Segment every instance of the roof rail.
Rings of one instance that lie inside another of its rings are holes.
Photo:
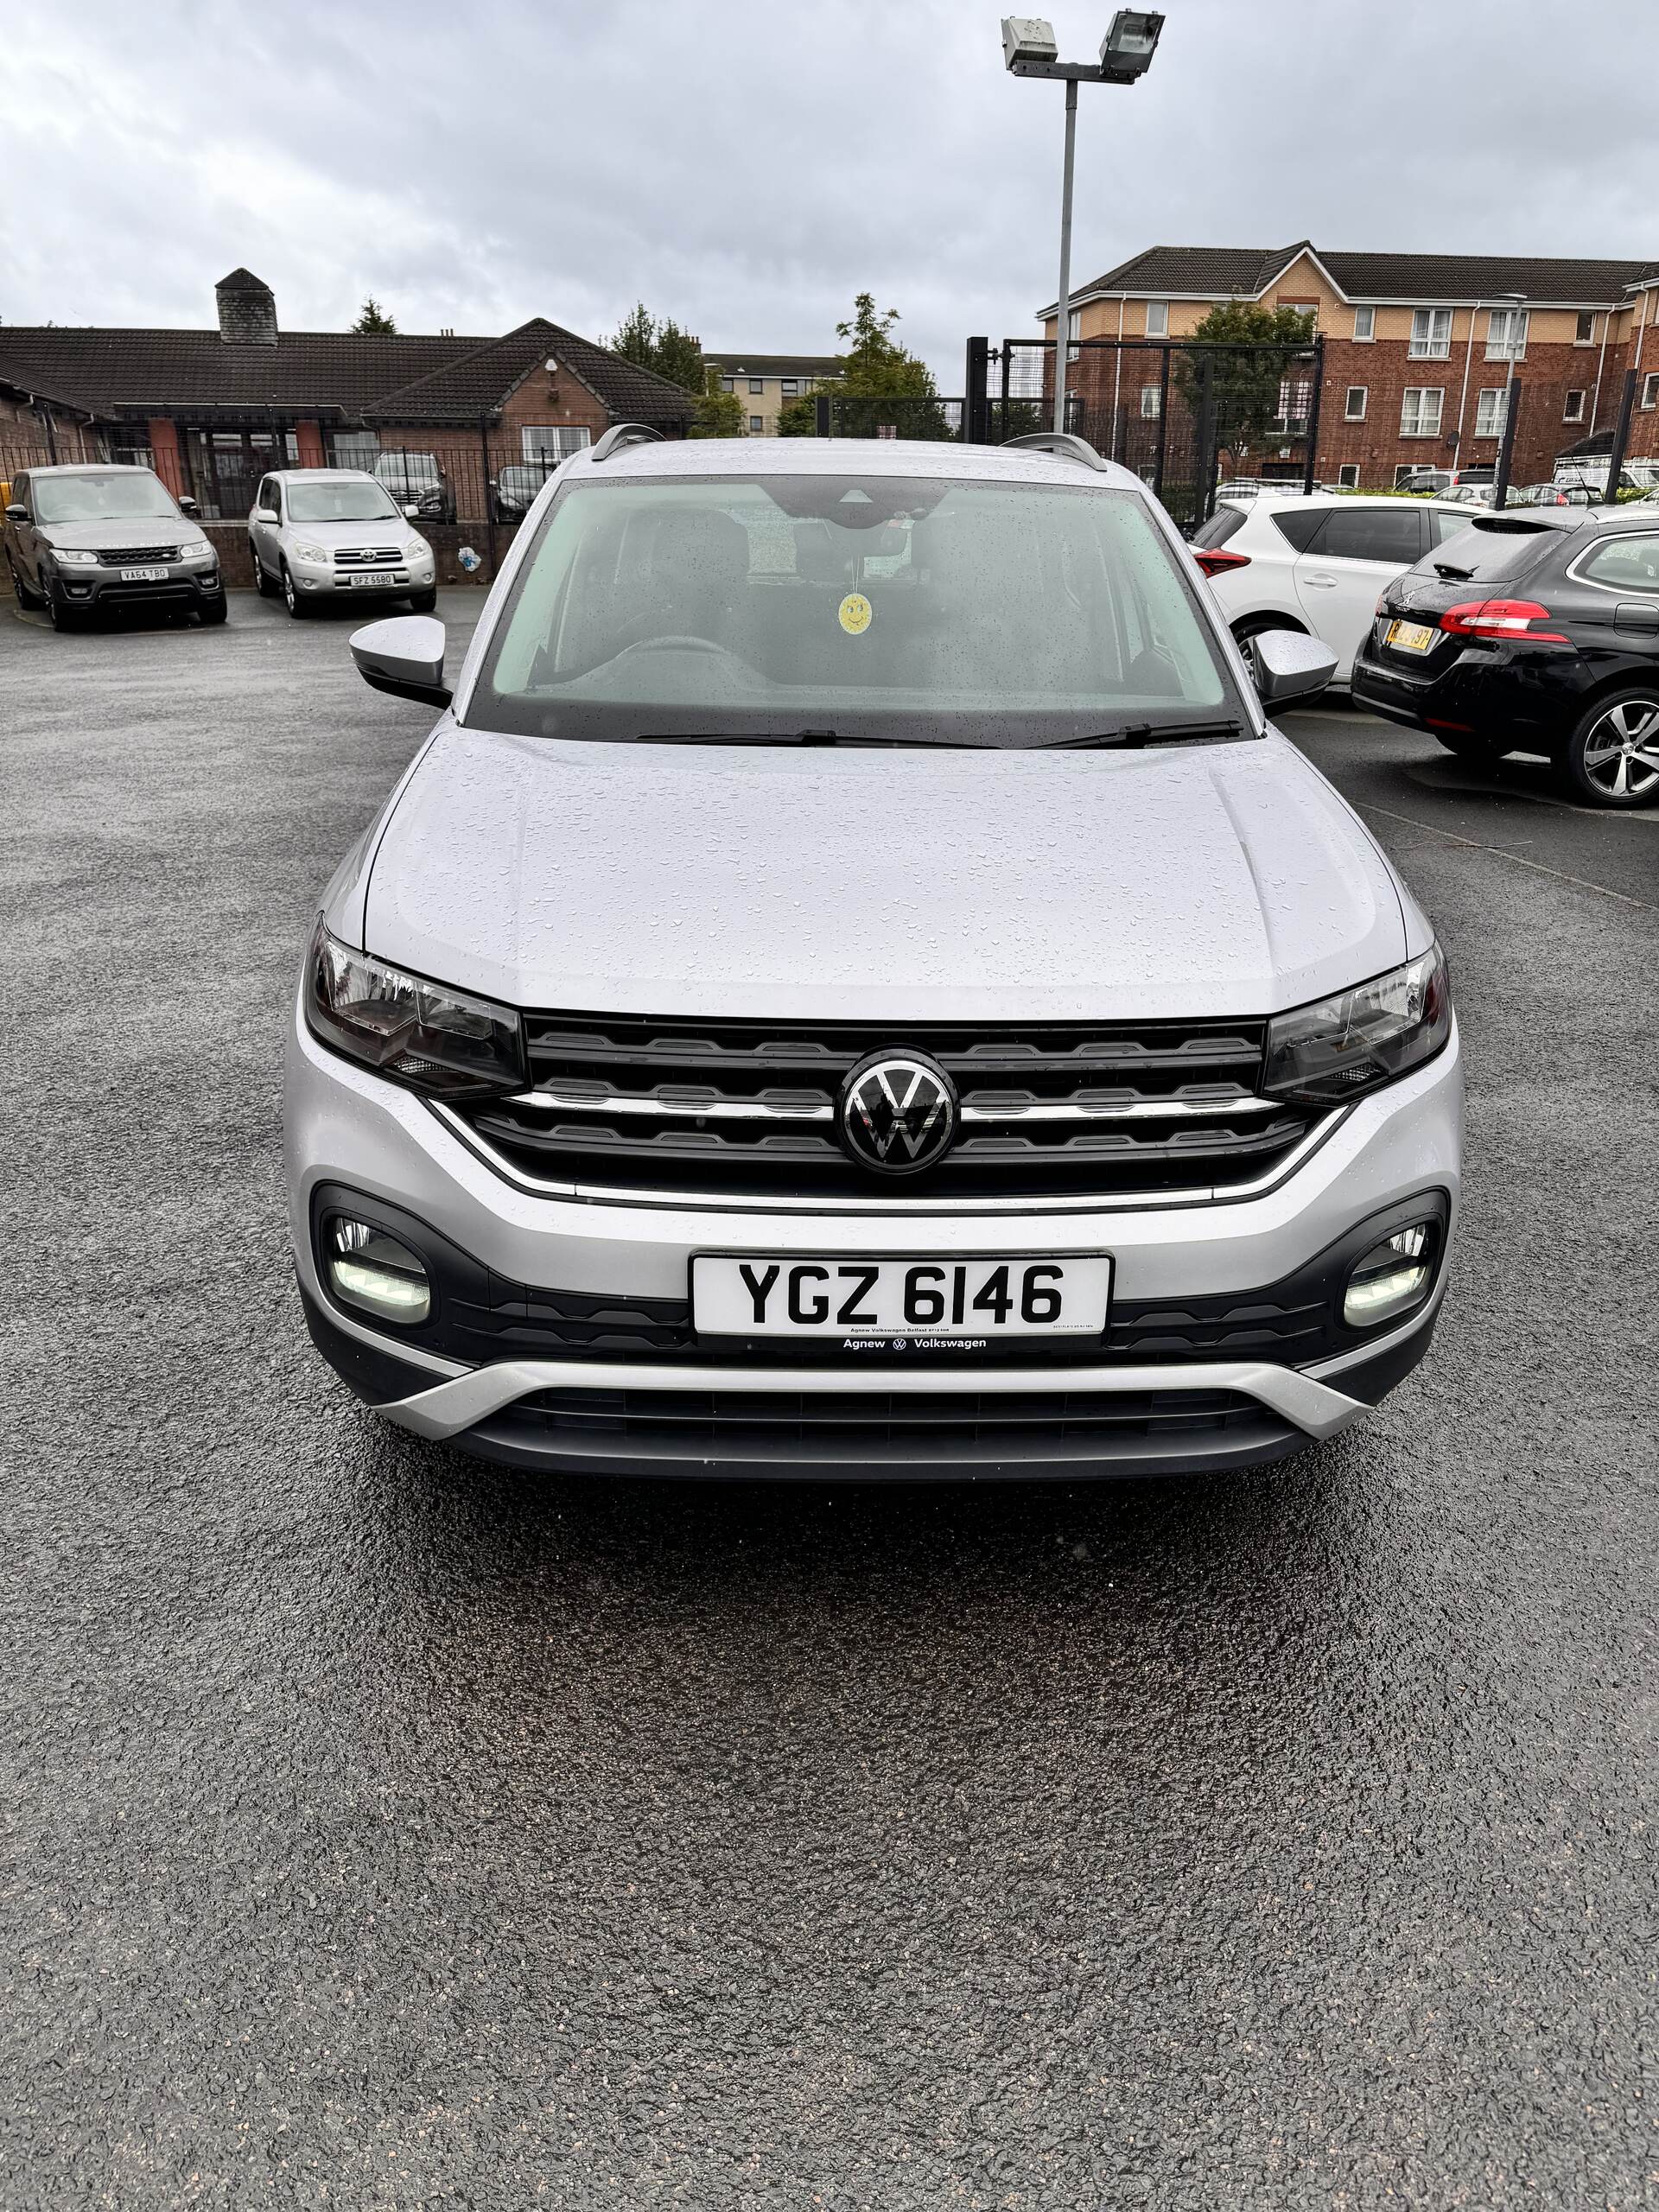
[[[613,425],[603,433],[590,448],[588,457],[594,462],[602,462],[624,448],[641,442],[665,442],[662,432],[649,426],[634,423],[620,423]]]
[[[1047,451],[1103,471],[1109,469],[1111,464],[1101,456],[1092,445],[1077,435],[1063,431],[1047,430],[1018,435],[1001,442],[1005,449],[1024,448]]]

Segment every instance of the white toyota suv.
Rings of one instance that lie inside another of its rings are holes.
[[[907,1476],[1225,1470],[1270,1460],[1353,1423],[1422,1357],[1440,1306],[1458,1203],[1462,1086],[1446,967],[1428,924],[1362,823],[1265,715],[1242,659],[1173,527],[1135,479],[1073,438],[1027,438],[999,449],[904,442],[664,442],[623,426],[565,464],[534,503],[453,680],[435,619],[378,621],[352,640],[369,683],[443,709],[432,734],[328,887],[303,969],[289,1047],[286,1122],[294,1255],[313,1338],[354,1391],[404,1429],[502,1461],[567,1470]],[[1310,639],[1264,639],[1257,681],[1270,700],[1317,689],[1332,658]]]
[[[418,511],[412,503],[400,509],[377,478],[360,470],[315,468],[274,471],[261,480],[248,521],[250,556],[260,595],[281,593],[290,617],[302,619],[321,605],[403,597],[418,612],[435,605],[435,569],[432,547],[410,524]]]

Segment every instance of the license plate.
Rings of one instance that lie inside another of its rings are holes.
[[[393,572],[365,572],[351,575],[348,581],[352,587],[386,588],[394,586],[397,581]]]
[[[1395,620],[1390,623],[1385,639],[1385,644],[1391,647],[1416,652],[1427,651],[1436,634],[1434,627],[1408,621]]]
[[[140,583],[165,582],[168,577],[168,569],[163,566],[123,567],[118,573],[124,582]]]
[[[818,1260],[696,1255],[691,1264],[693,1326],[701,1334],[729,1337],[785,1337],[919,1342],[975,1343],[1014,1337],[1098,1337],[1105,1327],[1113,1263],[1109,1256],[1098,1255],[1065,1258],[1022,1258]]]

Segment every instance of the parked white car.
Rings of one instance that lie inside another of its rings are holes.
[[[297,469],[275,472],[262,479],[249,519],[250,548],[257,588],[263,596],[280,591],[290,615],[299,619],[323,602],[405,598],[416,612],[430,612],[436,601],[433,548],[410,524],[413,505],[400,510],[383,485],[366,471],[336,469]]]
[[[1192,554],[1207,576],[1241,646],[1271,629],[1313,634],[1338,656],[1333,683],[1347,683],[1355,654],[1369,633],[1381,589],[1440,543],[1470,527],[1472,509],[1442,499],[1407,499],[1333,493],[1261,495],[1247,504],[1223,502],[1192,540]]]

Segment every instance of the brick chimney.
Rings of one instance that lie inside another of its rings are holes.
[[[275,346],[278,336],[275,297],[269,287],[245,268],[238,267],[219,283],[215,288],[220,336],[225,342]]]

